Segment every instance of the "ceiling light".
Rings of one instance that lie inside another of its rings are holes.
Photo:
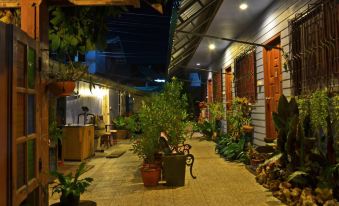
[[[246,10],[248,8],[248,4],[246,3],[241,3],[239,7],[241,10]]]
[[[214,50],[216,48],[215,44],[210,44],[209,47],[210,50]]]
[[[200,63],[196,63],[196,66],[200,66],[201,64]]]
[[[154,81],[158,83],[165,83],[167,81],[164,79],[155,79]]]

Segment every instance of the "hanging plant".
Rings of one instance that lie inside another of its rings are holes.
[[[49,29],[50,49],[56,56],[62,60],[64,60],[77,54],[77,52],[85,53],[86,51],[99,49],[100,50],[105,48],[106,44],[106,34],[108,30],[106,23],[106,18],[116,16],[126,11],[126,7],[66,7],[62,8],[58,7],[53,7],[49,10],[50,16],[50,25]]]

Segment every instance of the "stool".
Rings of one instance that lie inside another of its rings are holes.
[[[110,130],[113,143],[113,145],[116,145],[117,143],[117,130]]]
[[[101,136],[101,141],[100,146],[105,145],[106,148],[110,148],[108,147],[112,146],[112,144],[110,140],[111,140],[111,134],[109,133],[107,133]]]

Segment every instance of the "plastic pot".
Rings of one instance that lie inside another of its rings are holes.
[[[186,161],[186,155],[182,154],[170,154],[172,155],[167,155],[163,156],[163,175],[166,182],[166,185],[171,186],[183,186],[185,185],[185,181]]]

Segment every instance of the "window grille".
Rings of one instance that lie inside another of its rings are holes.
[[[339,38],[339,4],[334,0],[321,0],[315,4],[311,4],[308,9],[304,12],[296,15],[294,19],[290,21],[290,38],[291,36],[290,47],[289,68],[291,71],[292,85],[293,95],[306,95],[311,93],[318,89],[328,88],[331,91],[339,92],[339,88]]]
[[[235,87],[235,95],[238,97],[246,97],[251,103],[255,102],[256,98],[256,63],[255,50],[251,50],[253,51],[247,52],[245,53],[235,59],[235,77],[234,81]]]

